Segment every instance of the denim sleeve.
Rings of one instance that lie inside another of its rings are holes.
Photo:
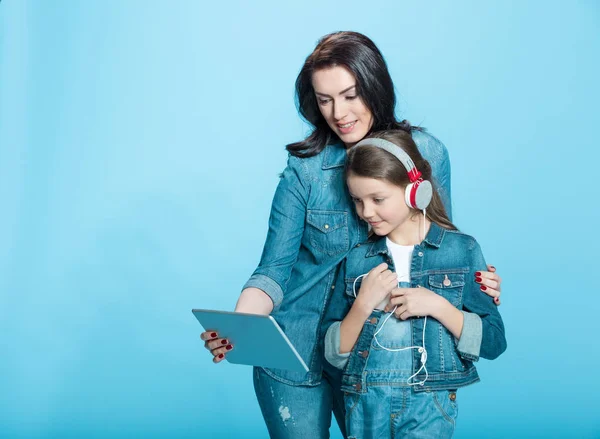
[[[255,287],[262,290],[272,298],[275,312],[282,302],[292,270],[298,256],[301,240],[304,232],[308,193],[308,181],[302,160],[291,155],[288,160],[288,164],[282,174],[272,202],[268,232],[259,265],[243,288]]]
[[[340,329],[341,321],[335,321],[328,329],[325,336],[324,354],[327,361],[335,367],[339,369],[343,369],[347,363],[350,353],[340,353]]]
[[[482,320],[478,315],[473,313],[462,311],[464,319],[463,327],[460,338],[457,344],[457,349],[461,357],[475,362],[479,358],[482,339]]]
[[[424,131],[415,130],[413,133],[413,138],[423,156],[429,163],[432,169],[434,179],[433,183],[443,203],[449,219],[452,220],[451,191],[451,171],[449,155],[447,149],[443,143],[435,137]]]
[[[494,303],[492,298],[481,291],[478,284],[474,281],[475,277],[475,272],[486,270],[486,263],[478,243],[473,238],[470,250],[471,261],[470,264],[471,270],[466,281],[463,294],[463,309],[468,312],[478,315],[481,321],[481,342],[479,356],[488,359],[495,359],[506,350],[507,344],[505,336],[505,331],[503,322],[497,307]],[[463,357],[472,361],[477,361],[478,357],[464,352]],[[465,323],[472,325],[477,325],[469,317],[469,320],[465,319]],[[466,338],[465,345],[468,345]],[[465,351],[470,350],[465,347]]]

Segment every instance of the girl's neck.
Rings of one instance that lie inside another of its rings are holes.
[[[399,245],[407,246],[420,244],[425,238],[430,229],[431,223],[430,219],[425,219],[422,213],[408,219],[401,224],[386,236],[393,242]],[[423,227],[423,221],[425,221],[425,227]]]

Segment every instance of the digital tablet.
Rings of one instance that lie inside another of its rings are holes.
[[[193,309],[192,311],[206,332],[212,330],[219,333],[219,337],[226,338],[233,345],[233,349],[225,354],[225,359],[232,363],[259,366],[277,369],[284,369],[304,373],[310,370],[272,316],[200,309]]]

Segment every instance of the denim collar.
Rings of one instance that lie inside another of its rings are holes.
[[[428,234],[423,242],[434,248],[439,248],[447,230],[433,222],[432,221],[430,227]],[[386,243],[386,238],[375,235],[368,240],[372,242],[370,249],[365,256],[368,257],[384,254],[389,256],[389,252]]]
[[[345,146],[341,142],[339,143],[331,144],[326,146],[324,152],[324,156],[323,160],[322,169],[329,169],[339,167],[341,167],[345,165],[347,155]]]

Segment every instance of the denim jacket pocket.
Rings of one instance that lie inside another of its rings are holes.
[[[308,237],[310,246],[317,252],[330,256],[335,256],[349,250],[349,237],[347,212],[337,211],[307,210]]]
[[[429,276],[429,287],[436,293],[447,299],[452,304],[460,309],[462,304],[462,294],[465,283],[465,273],[456,273],[458,272],[447,273],[439,272],[441,273],[436,273]]]
[[[359,278],[357,281],[356,278],[345,278],[345,292],[347,296],[352,299],[355,299],[358,295],[360,288],[361,287],[363,278]]]

